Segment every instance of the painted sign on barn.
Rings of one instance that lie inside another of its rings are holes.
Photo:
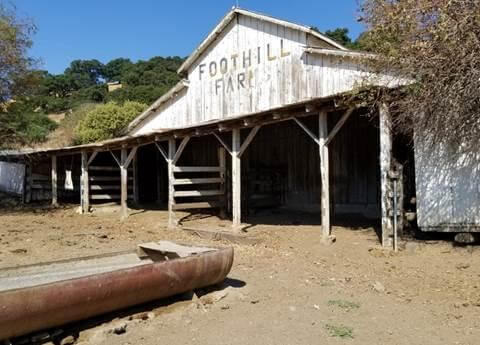
[[[341,58],[337,56],[312,54],[307,52],[307,47],[325,48],[342,52],[344,48],[309,28],[238,9],[229,13],[179,70],[188,78],[188,86],[180,87],[140,124],[136,124],[131,134],[142,134],[168,128],[175,128],[189,126],[209,121],[249,114],[315,98],[323,97],[351,90],[359,79],[361,73],[350,58]]]

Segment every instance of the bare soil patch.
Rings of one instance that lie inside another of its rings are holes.
[[[329,247],[321,243],[321,230],[309,216],[301,215],[285,217],[274,213],[252,217],[253,225],[248,228],[249,234],[260,240],[256,245],[232,244],[222,240],[203,239],[180,230],[166,230],[167,212],[137,210],[123,223],[117,213],[97,213],[79,216],[73,207],[54,209],[5,207],[0,210],[0,267],[12,266],[131,249],[139,243],[165,239],[187,243],[219,246],[232,245],[235,249],[235,262],[228,279],[223,286],[197,292],[201,297],[182,296],[130,309],[74,325],[81,330],[74,341],[79,344],[308,344],[477,344],[480,336],[480,250],[475,247],[455,247],[450,242],[436,241],[419,242],[398,253],[382,250],[375,233],[371,227],[333,227],[338,241]],[[185,225],[229,229],[229,222],[205,215],[185,218]]]

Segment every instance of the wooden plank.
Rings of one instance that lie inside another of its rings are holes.
[[[128,155],[128,157],[127,155],[124,161],[122,158],[122,165],[125,167],[123,168],[128,168],[131,162],[135,156],[137,151],[137,148],[139,147],[133,147]]]
[[[223,169],[217,166],[207,166],[199,167],[187,166],[183,166],[181,167],[173,167],[173,172],[221,172],[222,170]]]
[[[93,194],[89,196],[91,200],[120,200],[121,198],[121,194]],[[132,195],[128,195],[127,198],[128,199],[132,199],[133,197]]]
[[[167,162],[168,160],[168,156],[164,149],[163,150],[163,146],[162,148],[160,144],[161,143],[155,142],[154,143],[158,150]]]
[[[321,178],[322,187],[321,188],[321,206],[322,228],[322,236],[324,239],[328,239],[330,235],[331,231],[330,222],[330,195],[329,172],[329,151],[328,146],[324,145],[325,142],[328,136],[328,127],[327,112],[320,112],[319,117],[319,146]]]
[[[121,149],[121,163],[120,167],[121,179],[121,220],[125,220],[128,216],[127,201],[127,193],[128,195],[127,187],[127,183],[128,173],[127,169],[128,165],[126,162],[129,156],[127,158],[127,149],[123,148],[125,149]],[[133,153],[133,148],[132,151]]]
[[[382,104],[379,108],[379,119],[380,141],[380,169],[381,191],[381,206],[382,246],[387,247],[392,247],[393,243],[392,239],[393,231],[393,226],[392,221],[388,214],[388,213],[391,208],[391,200],[388,195],[390,191],[390,188],[388,176],[388,171],[391,170],[392,160],[392,138],[390,116],[387,104]]]
[[[88,213],[89,211],[89,185],[88,164],[87,166],[88,160],[88,156],[86,151],[82,151],[81,154],[81,207],[82,213]]]
[[[36,174],[32,174],[31,176],[31,180],[34,181],[51,181],[51,176],[45,175]]]
[[[117,164],[120,168],[121,165],[121,162],[116,156],[113,152],[114,151],[109,151]]]
[[[98,185],[90,185],[90,190],[91,192],[95,191],[114,190],[121,190],[121,186],[119,185],[100,185],[96,184]],[[129,190],[133,190],[133,186],[129,185],[127,186]]]
[[[229,146],[228,145],[218,134],[214,133],[213,134],[217,139],[220,143],[231,156],[232,154],[232,152]]]
[[[133,160],[133,199],[135,204],[138,205],[139,203],[139,195],[138,166],[138,158],[136,154]]]
[[[96,157],[98,153],[98,151],[94,151],[89,158],[87,162],[87,166],[91,166],[90,165]]]
[[[118,166],[89,166],[89,171],[118,171],[119,173],[120,167]],[[129,170],[132,170],[132,168],[129,168]]]
[[[184,185],[205,184],[217,184],[224,183],[224,179],[219,177],[220,178],[202,178],[182,179],[175,179],[174,181],[174,185]]]
[[[89,176],[89,181],[96,182],[117,182],[121,180],[121,176],[91,176],[90,178]],[[127,180],[130,181],[134,178],[128,176]]]
[[[343,126],[353,112],[355,108],[352,107],[351,109],[350,107],[340,119],[330,133],[325,141],[324,145],[328,145],[333,139]]]
[[[178,149],[175,154],[174,158],[173,159],[173,164],[176,165],[190,139],[190,137],[188,136],[184,138],[183,139]]]
[[[222,195],[225,193],[221,190],[202,190],[198,191],[175,191],[174,194],[175,197],[192,197],[209,196],[213,196]]]
[[[239,157],[241,157],[252,141],[261,127],[262,126],[258,125],[253,128],[252,129],[247,137],[241,146],[239,151],[238,153]]]
[[[168,183],[169,187],[168,202],[168,215],[169,213],[168,222],[168,228],[172,229],[177,226],[177,221],[175,217],[174,209],[173,207],[175,203],[174,195],[175,191],[173,181],[174,183],[174,175],[175,167],[173,163],[173,160],[175,156],[176,150],[176,142],[174,138],[170,138],[168,142],[169,143],[168,156]]]
[[[223,193],[224,197],[223,196],[224,205],[226,205],[227,204],[226,197],[227,199],[225,182],[226,160],[226,152],[225,148],[219,146],[218,150],[218,154],[219,166],[222,170],[220,173],[220,181],[221,179],[220,189]],[[222,220],[226,217],[226,210],[225,206],[220,209],[220,213],[219,215]]]
[[[235,230],[239,229],[241,222],[241,158],[239,154],[241,145],[240,144],[241,139],[240,134],[240,129],[234,129],[232,132],[232,212],[233,214],[232,225]]]
[[[174,206],[174,210],[179,210],[198,209],[219,208],[221,208],[225,206],[224,202],[218,201],[211,201],[209,202],[185,203],[175,204]]]
[[[295,117],[292,117],[293,120],[303,129],[305,133],[309,136],[318,144],[319,144],[319,140],[310,130],[305,124]]]

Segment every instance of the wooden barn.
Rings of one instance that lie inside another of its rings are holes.
[[[122,205],[122,217],[128,216],[128,204],[168,204],[169,226],[177,226],[176,210],[217,209],[224,216],[231,217],[234,230],[240,229],[245,218],[252,211],[264,208],[313,212],[321,219],[321,235],[330,241],[332,219],[377,219],[381,225],[381,241],[384,246],[392,246],[394,220],[393,213],[394,200],[392,192],[397,180],[401,196],[402,174],[398,172],[392,158],[393,146],[387,106],[378,107],[376,117],[358,94],[365,87],[395,87],[399,82],[388,76],[375,76],[369,73],[360,61],[370,56],[349,50],[311,28],[234,7],[219,23],[177,71],[183,79],[130,124],[123,137],[95,144],[18,153],[4,153],[2,160],[14,163],[11,169],[18,169],[18,163],[25,164],[24,175],[25,185],[16,189],[27,201],[52,198],[52,202],[79,201],[83,212],[89,212],[90,205],[115,200]],[[399,198],[398,209],[403,206]]]

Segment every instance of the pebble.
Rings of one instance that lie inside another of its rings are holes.
[[[376,282],[372,284],[373,289],[377,292],[385,292],[385,288],[383,284],[381,282],[377,281]]]
[[[67,336],[62,339],[61,338],[60,345],[71,345],[75,343],[75,338],[71,335],[69,335]]]

